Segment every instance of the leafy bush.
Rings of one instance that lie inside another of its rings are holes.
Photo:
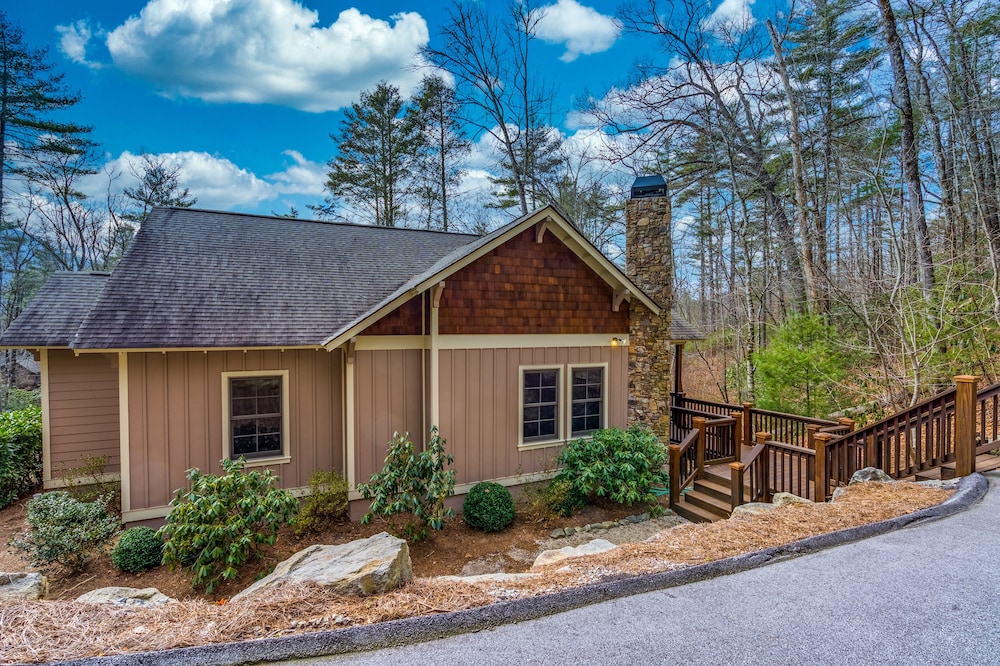
[[[162,563],[163,543],[156,530],[143,526],[128,529],[122,534],[117,545],[112,553],[112,562],[117,569],[128,573],[138,573],[158,566]]]
[[[316,470],[311,476],[309,484],[309,495],[305,498],[301,512],[295,522],[295,530],[299,535],[318,530],[323,526],[339,519],[346,515],[348,508],[348,483],[340,474],[334,471]]]
[[[444,466],[453,463],[453,456],[444,452],[445,442],[434,426],[431,430],[431,438],[426,450],[416,452],[408,433],[401,436],[398,432],[394,433],[382,472],[373,474],[368,484],[358,484],[358,490],[366,499],[371,500],[370,510],[362,519],[362,524],[368,524],[374,516],[389,518],[398,515],[408,516],[402,530],[396,530],[412,541],[419,541],[428,535],[427,527],[437,530],[444,528],[444,519],[453,515],[453,510],[444,506],[445,499],[454,494],[455,470],[444,470]]]
[[[555,479],[568,481],[576,492],[585,497],[607,497],[614,501],[629,505],[638,501],[652,503],[657,500],[650,490],[651,486],[668,483],[668,474],[662,468],[667,458],[667,449],[647,427],[635,425],[625,431],[615,428],[595,431],[590,438],[572,441],[560,454],[557,460],[564,467]]]
[[[40,408],[41,402],[41,394],[40,389],[22,389],[15,387],[10,387],[2,390],[5,392],[4,409],[8,411],[17,411],[32,407]]]
[[[59,563],[75,571],[84,569],[93,552],[101,549],[121,529],[120,520],[108,514],[106,497],[90,503],[79,502],[66,492],[58,491],[40,495],[27,502],[27,521],[29,532],[16,535],[9,544],[27,554],[34,566],[47,566],[53,563]]]
[[[515,516],[515,508],[513,499],[508,489],[498,483],[490,482],[480,482],[473,486],[467,494],[463,503],[463,514],[465,522],[475,529],[487,532],[496,532],[502,530],[511,524]]]
[[[37,407],[29,407],[24,409],[0,413],[0,508],[5,507],[32,490],[42,481],[42,436],[41,409]]]
[[[581,511],[588,503],[587,495],[578,491],[572,482],[565,478],[556,477],[541,492],[540,499],[546,511],[564,517],[570,517]]]
[[[111,508],[120,509],[120,482],[116,480],[109,481],[104,479],[103,474],[109,462],[109,456],[105,455],[95,456],[86,455],[80,457],[80,463],[79,467],[65,468],[59,475],[61,480],[66,484],[65,488],[77,501],[86,502],[93,501],[99,497],[107,497]]]
[[[191,489],[178,489],[171,501],[171,510],[158,534],[164,541],[163,564],[190,566],[194,572],[192,587],[204,585],[210,594],[222,580],[232,580],[238,574],[238,567],[257,554],[261,546],[275,544],[279,527],[292,522],[298,510],[298,502],[289,492],[274,487],[277,477],[269,470],[244,472],[245,459],[241,458],[237,461],[222,460],[224,475],[203,474],[196,468],[187,471]]]

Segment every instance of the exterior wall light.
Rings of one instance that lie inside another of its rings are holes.
[[[628,344],[628,338],[613,337],[611,340],[611,346],[616,347],[626,345]]]

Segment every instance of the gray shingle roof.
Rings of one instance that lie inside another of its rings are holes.
[[[72,341],[88,312],[96,302],[109,280],[108,273],[81,273],[61,272],[51,275],[23,312],[0,337],[0,346],[21,347],[68,347]]]
[[[683,315],[675,309],[671,311],[671,322],[670,329],[671,339],[677,341],[687,341],[702,340],[706,338],[696,327],[689,323]]]
[[[318,346],[331,331],[342,327],[452,250],[476,240],[475,236],[427,231],[280,219],[230,213],[166,208],[155,210],[145,221],[134,244],[115,270],[111,281],[81,325],[72,346],[87,349],[270,346]]]

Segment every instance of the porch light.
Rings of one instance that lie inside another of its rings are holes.
[[[611,346],[616,347],[628,344],[628,339],[626,338],[613,337],[611,340]]]

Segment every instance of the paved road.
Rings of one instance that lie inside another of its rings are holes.
[[[1000,474],[990,473],[990,490],[981,503],[958,515],[747,571],[670,589],[618,599],[535,620],[441,640],[372,652],[287,662],[296,666],[327,664],[567,664],[681,664],[685,665],[778,664],[1000,664]]]

